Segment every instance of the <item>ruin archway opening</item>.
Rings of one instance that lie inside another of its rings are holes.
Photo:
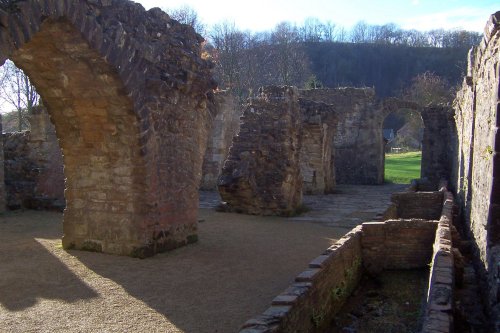
[[[421,167],[422,145],[424,133],[424,123],[420,111],[416,109],[404,108],[399,108],[386,115],[382,125],[382,130],[384,150],[384,181],[395,183],[410,183],[412,179],[420,178],[421,172]]]
[[[144,163],[140,149],[138,120],[133,108],[133,103],[115,69],[95,51],[68,19],[45,19],[31,40],[11,53],[10,59],[29,76],[41,96],[54,124],[64,158],[65,192],[66,205],[63,226],[63,247],[100,251],[121,254],[131,254],[133,249],[141,246],[138,229],[146,211],[144,207],[146,185],[141,176]]]

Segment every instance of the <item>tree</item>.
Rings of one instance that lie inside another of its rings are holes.
[[[277,80],[274,84],[283,85],[301,85],[305,80],[309,73],[307,56],[304,49],[304,45],[300,41],[300,36],[297,27],[287,22],[282,22],[276,26],[275,30],[271,34],[272,53],[272,58],[275,67]]]
[[[183,24],[187,24],[194,28],[195,31],[204,37],[206,34],[206,26],[200,20],[196,11],[192,8],[186,5],[176,9],[165,10],[169,15],[172,18]]]
[[[454,92],[448,81],[432,72],[428,71],[413,77],[411,86],[404,92],[404,98],[417,102],[422,105],[446,103],[452,102],[454,94]]]
[[[40,102],[40,97],[26,74],[20,69],[15,66],[13,62],[7,60],[0,70],[0,98],[17,112],[18,122],[18,130],[21,131],[29,128],[28,115],[32,114],[33,110]]]
[[[322,83],[316,76],[317,75],[312,74],[308,79],[305,84],[305,89],[316,89],[323,88],[323,84]]]

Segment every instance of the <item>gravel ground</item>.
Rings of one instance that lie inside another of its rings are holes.
[[[346,230],[307,223],[292,223],[282,218],[269,218],[221,213],[206,209],[200,209],[200,241],[196,244],[143,260],[88,252],[62,250],[60,241],[62,215],[58,213],[29,211],[7,213],[0,218],[0,332],[187,332],[191,333],[216,332],[236,332],[243,322],[265,310],[273,298],[287,287],[296,275],[306,268],[307,263],[344,234]]]

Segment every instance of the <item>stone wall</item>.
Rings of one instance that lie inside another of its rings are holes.
[[[441,214],[443,198],[443,192],[434,191],[432,192],[401,192],[392,194],[391,199],[395,206],[395,210],[396,214],[390,218],[414,219],[437,220],[440,218]]]
[[[63,247],[143,257],[197,241],[198,190],[211,115],[207,109],[208,95],[215,87],[211,72],[213,64],[201,57],[202,38],[189,26],[178,23],[156,7],[147,11],[139,4],[126,0],[20,0],[0,12],[0,65],[9,58],[28,75],[40,94],[55,126],[64,158],[66,208],[63,223]]]
[[[454,157],[456,153],[455,149],[457,140],[454,116],[455,112],[451,106],[430,106],[421,108],[421,115],[425,126],[424,131],[422,147],[421,177],[427,179],[432,183],[437,185],[442,180],[451,180]]]
[[[303,99],[331,104],[334,109],[337,117],[337,125],[334,132],[335,166],[335,174],[336,182],[340,184],[381,184],[383,180],[384,154],[384,145],[382,137],[382,120],[379,114],[375,92],[373,88],[339,88],[335,89],[323,89],[301,90],[300,94]]]
[[[3,134],[3,144],[5,148],[5,181],[7,193],[7,208],[12,209],[24,208],[37,209],[52,209],[63,210],[65,205],[64,194],[64,177],[62,156],[53,125],[50,121],[47,111],[40,107],[35,109],[33,114],[29,118],[31,131],[9,133]]]
[[[332,192],[336,183],[335,178],[335,150],[333,144],[333,139],[336,127],[336,121],[335,112],[332,106],[324,103],[310,101],[303,99],[299,99],[302,118],[302,142],[300,156],[301,173],[303,178],[303,190],[305,194],[326,194]]]
[[[239,134],[234,138],[228,158],[225,163],[217,185],[223,201],[227,203],[227,208],[232,211],[261,215],[288,215],[293,213],[300,205],[302,201],[302,178],[300,172],[299,154],[301,146],[300,115],[297,89],[293,87],[267,87],[260,89],[259,96],[251,100],[245,108],[242,116]]]
[[[5,165],[4,158],[4,147],[3,140],[0,140],[0,208],[0,213],[4,212],[6,208],[7,199],[6,198],[5,177],[5,172],[3,167],[1,167],[3,165]],[[2,117],[0,113],[0,133],[2,133]]]
[[[241,113],[241,108],[236,98],[227,91],[215,92],[213,101],[209,107],[215,109],[211,112],[217,116],[213,119],[212,126],[203,163],[202,172],[202,177],[200,189],[205,190],[216,190],[217,186],[217,179],[221,172],[223,164],[228,155],[232,140],[239,130],[239,125]]]
[[[467,75],[454,103],[458,136],[458,152],[453,172],[456,177],[457,198],[462,208],[466,229],[476,245],[477,260],[483,280],[484,291],[491,317],[496,320],[495,329],[500,331],[500,181],[500,137],[498,127],[500,123],[500,73],[499,55],[500,51],[500,11],[491,16],[486,26],[483,39],[479,46],[470,51]]]
[[[318,333],[327,331],[330,323],[360,281],[362,273],[361,226],[353,229],[317,258],[310,262],[308,269],[299,274],[292,285],[272,301],[272,305],[265,312],[243,324],[240,333],[289,332],[299,332]]]

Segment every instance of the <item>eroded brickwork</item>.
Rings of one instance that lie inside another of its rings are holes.
[[[4,167],[0,167],[0,213],[5,211],[6,207],[6,201],[7,203],[6,195],[5,182]],[[4,147],[3,140],[0,140],[0,166],[1,166],[5,165],[4,158]],[[2,118],[0,114],[0,133],[2,133]]]
[[[141,5],[125,0],[76,1],[42,0],[16,1],[8,11],[0,10],[0,64],[9,58],[29,75],[43,99],[56,128],[64,158],[64,170],[66,179],[63,247],[84,249],[143,257],[179,246],[196,240],[198,191],[210,117],[207,107],[207,94],[214,86],[211,76],[211,65],[200,57],[201,37],[191,28],[172,20],[158,8],[145,11]]]
[[[216,115],[212,122],[212,126],[203,163],[202,177],[200,189],[205,190],[217,190],[217,179],[221,172],[223,164],[228,155],[232,140],[239,130],[241,112],[241,108],[234,96],[227,91],[214,92],[214,97],[210,107],[214,109],[212,113]]]
[[[479,46],[471,51],[469,55],[468,73],[454,103],[458,136],[458,151],[454,174],[457,176],[456,185],[458,199],[463,209],[466,227],[475,243],[484,281],[481,283],[484,288],[488,305],[496,330],[500,330],[500,183],[498,179],[500,167],[500,137],[498,127],[500,123],[500,63],[500,12],[496,12],[490,19],[486,26],[483,39]]]
[[[52,209],[63,210],[65,205],[64,194],[64,177],[62,157],[54,127],[50,121],[47,111],[39,106],[29,118],[30,126],[30,131],[3,134],[3,143],[5,147],[5,180],[7,196],[7,206],[11,209],[23,208],[40,209]]]
[[[298,102],[298,90],[293,87],[266,87],[260,89],[258,96],[252,100],[244,109],[239,134],[233,140],[229,155],[224,165],[218,184],[222,200],[226,202],[230,210],[244,213],[262,215],[290,215],[298,208],[302,201],[302,178],[300,172],[299,154],[301,145],[300,130],[300,110]]]
[[[384,150],[382,135],[382,126],[378,110],[376,106],[376,99],[375,90],[371,88],[339,88],[335,89],[323,89],[301,90],[300,94],[303,99],[331,104],[335,111],[337,118],[337,125],[334,132],[335,166],[335,174],[336,182],[340,184],[381,184],[383,180]]]
[[[332,106],[324,103],[310,101],[303,99],[299,99],[302,118],[302,141],[300,155],[301,172],[303,179],[303,190],[305,194],[324,194],[332,192],[336,183],[335,178],[335,150],[333,144],[333,139],[336,126],[336,121],[335,112]]]

